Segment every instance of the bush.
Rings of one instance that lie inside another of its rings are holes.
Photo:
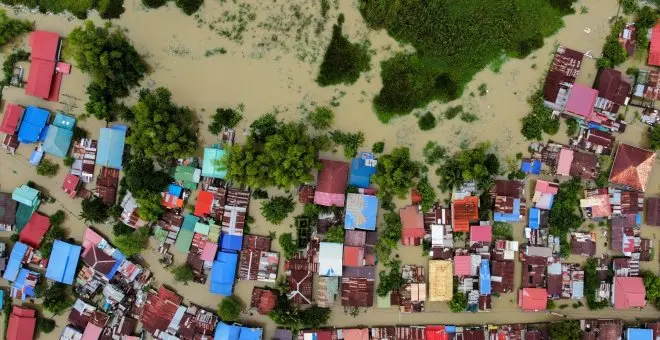
[[[542,140],[544,132],[548,134],[553,135],[558,132],[560,125],[559,120],[552,118],[552,110],[544,106],[544,101],[542,89],[538,89],[528,100],[531,107],[531,112],[522,119],[522,127],[521,132],[526,139],[531,140]]]
[[[467,297],[464,293],[458,292],[453,295],[453,296],[449,303],[449,307],[451,312],[455,313],[459,313],[465,311],[467,308]]]
[[[191,15],[198,11],[198,10],[201,6],[203,4],[204,0],[175,0],[175,2],[176,6],[180,8],[185,14],[190,15]]]
[[[150,8],[158,8],[165,5],[169,0],[142,0],[142,4],[147,7]]]
[[[52,177],[56,175],[59,170],[59,164],[53,162],[48,159],[44,159],[37,165],[36,170],[37,174],[41,176]]]
[[[174,274],[174,280],[178,282],[180,282],[186,285],[187,285],[189,281],[193,281],[194,279],[194,269],[188,264],[182,264],[172,269],[172,273]]]
[[[463,121],[469,123],[473,122],[479,119],[477,115],[471,112],[463,112],[462,114],[461,112],[460,119]]]
[[[375,153],[382,153],[384,150],[385,143],[382,141],[378,141],[380,142],[375,142],[372,147],[372,152]]]
[[[123,5],[124,0],[97,0],[96,7],[102,19],[115,19],[120,17],[124,13],[125,9]]]
[[[423,155],[427,164],[432,165],[437,165],[447,157],[447,148],[440,146],[437,142],[433,141],[428,141],[423,150]]]
[[[63,210],[58,210],[52,215],[51,215],[49,219],[52,226],[60,226],[62,225],[64,221],[66,216]]]
[[[241,301],[235,296],[229,296],[224,298],[223,298],[218,307],[218,315],[223,322],[233,322],[238,320],[240,313],[243,308]]]
[[[255,199],[268,199],[269,197],[268,192],[264,190],[260,189],[255,189],[252,193],[252,198]]]
[[[334,113],[329,107],[320,106],[311,111],[307,117],[309,122],[311,126],[318,130],[322,130],[327,129],[332,126],[334,118]]]
[[[432,207],[436,200],[436,194],[427,177],[424,175],[417,185],[416,191],[421,195],[422,199],[420,204],[421,206],[421,211],[425,212],[429,211]]]
[[[208,129],[213,135],[217,135],[221,132],[223,127],[229,128],[231,129],[235,128],[242,119],[242,114],[237,111],[233,109],[222,108],[218,108],[212,118],[212,122],[209,124]]]
[[[370,58],[367,45],[353,44],[342,34],[342,26],[344,18],[342,13],[338,19],[337,24],[333,25],[333,31],[332,38],[322,61],[316,82],[321,86],[327,86],[341,84],[352,84],[356,82],[362,72],[370,70]]]
[[[463,109],[462,105],[457,105],[459,106],[449,107],[443,114],[446,119],[450,120],[463,113]]]
[[[68,156],[64,158],[63,161],[64,166],[71,167],[75,161],[73,157],[69,156]]]
[[[378,196],[383,198],[383,195],[388,193],[400,197],[404,197],[415,184],[415,179],[419,177],[421,168],[420,164],[411,160],[408,147],[399,147],[392,150],[390,154],[381,156],[377,164],[376,174],[372,177],[372,181],[379,186]]]
[[[567,126],[567,135],[572,137],[577,135],[579,127],[579,124],[577,120],[575,119],[570,118],[566,120]]]
[[[363,132],[359,131],[356,133],[351,133],[345,132],[338,130],[336,130],[330,133],[332,141],[337,144],[342,145],[344,149],[344,156],[349,159],[355,157],[357,154],[357,150],[363,145],[364,141],[364,136]]]
[[[636,12],[638,8],[637,0],[619,0],[619,4],[620,4],[624,14],[629,15],[630,15]]]
[[[394,290],[398,290],[406,284],[406,280],[402,277],[400,267],[400,261],[392,261],[388,264],[389,272],[383,271],[379,272],[379,281],[378,286],[376,292],[379,296],[383,297]]]
[[[31,22],[26,20],[9,18],[6,13],[5,9],[0,9],[0,48],[12,41],[19,36],[25,33],[32,31],[35,25]]]
[[[38,325],[39,331],[45,334],[51,333],[55,328],[56,325],[54,320],[41,317],[39,318],[38,319]]]
[[[512,225],[509,224],[504,222],[494,222],[493,224],[493,228],[492,232],[494,238],[499,239],[513,240],[513,229]]]
[[[340,243],[344,243],[344,230],[343,226],[340,225],[336,225],[329,228],[325,235],[325,242]]]
[[[418,125],[421,130],[424,131],[430,130],[436,127],[436,119],[434,115],[430,112],[427,112],[418,118]]]
[[[279,236],[278,240],[280,247],[282,250],[284,254],[286,259],[291,259],[293,256],[298,250],[298,248],[296,242],[295,242],[291,233],[284,233]]]
[[[267,201],[261,202],[261,212],[265,219],[270,222],[274,224],[279,224],[291,213],[295,210],[295,204],[294,200],[290,197],[280,196],[276,196]]]
[[[73,305],[74,301],[71,293],[67,285],[60,283],[55,282],[50,284],[40,295],[43,298],[42,305],[45,310],[54,314],[55,315],[60,315],[66,310]]]

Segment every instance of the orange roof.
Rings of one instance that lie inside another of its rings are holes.
[[[650,45],[647,63],[653,66],[660,66],[660,23],[658,23],[653,27],[651,35]]]
[[[195,207],[194,214],[199,217],[203,217],[205,215],[210,213],[214,197],[214,195],[212,192],[204,191],[200,191],[197,200]]]
[[[458,199],[453,201],[452,216],[454,231],[457,232],[468,232],[469,228],[470,222],[474,221],[478,221],[479,217],[478,215],[479,199],[477,196],[470,196],[463,199]]]
[[[614,184],[623,185],[635,190],[641,191],[645,191],[654,163],[656,155],[655,152],[626,144],[620,144],[617,151],[609,178],[609,181]]]
[[[349,267],[358,267],[363,266],[362,259],[365,256],[361,253],[363,249],[362,247],[344,246],[343,259],[343,265]]]

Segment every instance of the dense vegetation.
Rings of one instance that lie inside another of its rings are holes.
[[[29,8],[36,9],[43,13],[49,12],[57,14],[68,11],[79,19],[86,19],[89,11],[95,9],[99,12],[102,19],[111,19],[118,18],[124,11],[123,4],[124,0],[0,0],[3,3],[7,5],[21,5]]]
[[[138,85],[148,67],[120,29],[114,29],[109,25],[102,27],[95,27],[91,21],[87,21],[83,26],[75,28],[68,36],[65,52],[67,56],[72,58],[80,69],[91,76],[91,82],[87,89],[89,100],[86,104],[87,113],[94,116],[98,119],[110,121],[128,110],[125,106],[117,103],[116,99],[128,96],[132,88]]]
[[[9,18],[7,15],[5,10],[0,9],[0,48],[12,41],[16,38],[25,33],[29,32],[33,29],[34,25],[33,23],[26,20]]]
[[[82,211],[80,216],[85,222],[100,223],[104,222],[108,217],[108,208],[98,196],[94,196],[93,198],[86,199],[82,201],[81,205]]]
[[[132,125],[132,133],[127,138],[127,143],[131,145],[133,154],[143,155],[162,163],[179,158],[185,158],[194,154],[197,148],[197,124],[192,110],[187,107],[180,107],[171,102],[171,94],[169,90],[161,87],[154,90],[143,89],[140,93],[139,100],[132,109],[135,119]]]
[[[284,255],[286,259],[291,259],[298,250],[297,244],[293,238],[292,233],[284,233],[279,236],[278,241]]]
[[[46,283],[39,286],[39,289],[35,288],[35,294],[37,298],[42,298],[42,305],[45,310],[55,315],[59,315],[73,305],[74,301],[69,288],[66,284],[55,282],[50,284]],[[49,286],[44,288],[44,284]]]
[[[455,313],[459,313],[464,311],[466,310],[468,305],[468,301],[467,296],[463,293],[459,292],[455,292],[457,293],[454,293],[452,298],[449,302],[449,307],[451,312]]]
[[[180,8],[186,15],[191,15],[198,11],[203,4],[204,0],[174,0],[176,6]],[[146,7],[153,8],[159,8],[171,0],[142,0],[142,2]]]
[[[391,154],[382,155],[378,161],[377,166],[376,174],[372,177],[372,181],[379,186],[379,197],[388,194],[400,197],[404,197],[415,185],[415,179],[419,177],[421,169],[420,164],[411,160],[408,147],[399,147],[392,150]]]
[[[640,274],[643,278],[646,291],[646,299],[658,309],[660,309],[660,276],[657,275],[649,271],[644,271]]]
[[[567,238],[567,233],[578,229],[584,220],[580,212],[580,196],[582,187],[579,179],[573,179],[560,184],[558,193],[555,197],[549,216],[549,231],[551,235],[560,236],[561,246],[561,256],[564,257],[570,255],[570,247]]]
[[[275,307],[269,314],[269,317],[279,326],[296,331],[305,328],[317,329],[327,323],[330,317],[330,309],[320,307],[313,305],[305,309],[302,309],[291,303],[285,293],[281,291],[277,299]]]
[[[522,120],[522,127],[521,132],[526,139],[531,140],[542,140],[544,132],[552,136],[558,132],[560,125],[559,119],[552,119],[552,110],[544,106],[544,102],[542,89],[540,87],[528,100],[532,110]]]
[[[13,50],[11,54],[7,56],[3,63],[3,78],[0,82],[0,88],[5,85],[7,85],[10,83],[13,72],[14,67],[17,62],[28,61],[31,53],[21,49]]]
[[[59,164],[53,162],[46,158],[45,158],[41,160],[41,161],[36,167],[36,173],[40,176],[53,177],[58,173],[59,169]]]
[[[261,212],[265,219],[269,222],[275,224],[280,224],[289,214],[293,212],[295,208],[295,204],[294,200],[290,197],[284,196],[275,196],[268,200],[261,203]]]
[[[334,225],[336,226],[331,226],[328,230],[325,235],[325,242],[340,243],[344,243],[344,239],[345,235],[344,227],[340,225]]]
[[[333,31],[332,38],[327,49],[316,80],[320,86],[327,86],[341,84],[351,84],[356,82],[362,72],[370,70],[370,57],[367,46],[365,45],[351,43],[342,32],[342,27],[344,19],[343,15],[340,15],[337,22],[333,27]]]
[[[307,119],[310,125],[314,128],[318,130],[322,130],[330,128],[332,126],[334,119],[334,112],[330,108],[323,106],[319,106],[312,111],[308,113]]]
[[[115,238],[115,244],[120,251],[125,255],[130,257],[141,252],[147,248],[151,230],[149,227],[143,227],[128,234],[124,234],[120,235]]]
[[[141,157],[133,157],[126,165],[124,169],[124,175],[123,182],[128,190],[131,192],[134,197],[139,198],[145,197],[152,193],[159,193],[165,190],[167,186],[171,181],[171,177],[167,172],[160,170],[156,170],[152,161],[149,159]]]
[[[194,279],[194,270],[190,265],[186,263],[175,267],[172,271],[174,278],[175,281],[180,282],[186,285],[191,281]]]
[[[543,45],[543,38],[552,34],[562,26],[561,15],[572,12],[571,6],[573,1],[523,0],[506,0],[484,1],[480,0],[458,1],[412,1],[396,0],[392,1],[360,0],[360,9],[365,20],[374,28],[384,28],[398,41],[412,44],[417,53],[410,55],[401,54],[383,62],[381,75],[384,86],[374,100],[374,106],[381,120],[386,121],[395,116],[409,113],[412,109],[421,107],[433,100],[449,101],[458,97],[466,84],[475,74],[504,53],[512,57],[522,58]]]
[[[218,108],[215,113],[212,117],[212,122],[209,124],[208,129],[213,135],[218,135],[222,131],[223,127],[233,129],[241,121],[243,117],[241,113],[234,109],[228,108]]]
[[[474,148],[460,151],[452,157],[445,160],[443,164],[435,171],[440,179],[439,188],[443,191],[450,191],[459,187],[468,181],[476,181],[478,187],[483,190],[489,189],[492,183],[493,177],[497,175],[499,171],[499,161],[496,155],[488,152],[491,144],[487,143],[481,143]]]
[[[621,64],[627,60],[628,55],[626,50],[618,41],[618,36],[626,24],[622,19],[618,19],[613,25],[604,45],[601,58],[598,60],[597,64],[599,68],[612,68]]]
[[[42,257],[49,258],[52,250],[53,245],[55,240],[63,240],[66,236],[66,231],[62,226],[65,216],[64,212],[62,210],[58,210],[55,214],[51,215],[49,219],[51,224],[51,226],[46,233],[39,246],[39,251]]]
[[[222,299],[218,306],[218,315],[222,321],[227,323],[237,321],[243,308],[242,302],[238,298],[234,296],[229,296]]]
[[[339,145],[343,146],[344,152],[344,156],[347,158],[352,158],[356,156],[359,148],[363,145],[365,139],[363,132],[359,131],[355,133],[344,132],[339,130],[335,130],[330,133],[330,137],[331,141]]]
[[[591,310],[597,310],[609,307],[609,302],[607,299],[598,301],[597,294],[600,287],[600,280],[596,269],[598,260],[591,258],[586,261],[584,268],[585,273],[584,280],[584,294],[586,298],[587,302],[587,307]]]
[[[378,286],[376,292],[378,296],[385,297],[389,293],[393,291],[397,290],[403,287],[406,283],[405,279],[402,277],[400,267],[400,260],[394,260],[389,263],[389,272],[385,271],[381,271],[379,274]]]
[[[549,334],[551,339],[555,340],[571,340],[578,339],[582,338],[582,331],[580,325],[580,321],[576,320],[563,320],[565,321],[555,322],[551,323],[549,327]]]
[[[660,124],[656,124],[656,125],[650,128],[649,129],[649,139],[648,144],[650,149],[655,150],[660,150]]]
[[[416,190],[417,192],[422,198],[420,203],[422,212],[426,212],[430,210],[436,201],[436,194],[434,189],[431,185],[426,174],[420,180],[417,185]]]
[[[390,256],[393,250],[397,249],[397,245],[402,237],[402,225],[398,212],[389,211],[384,214],[384,224],[381,228],[378,240],[375,247],[375,250],[378,260],[382,263],[387,266],[392,262]]]

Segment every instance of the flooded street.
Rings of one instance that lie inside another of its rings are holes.
[[[122,28],[151,68],[141,85],[148,88],[166,87],[171,90],[173,103],[191,107],[199,118],[200,148],[219,141],[206,130],[211,116],[218,107],[245,107],[236,142],[242,143],[248,125],[261,114],[276,110],[281,119],[298,121],[306,109],[319,105],[331,106],[335,113],[335,128],[349,132],[363,131],[366,137],[362,150],[370,150],[373,142],[384,141],[386,153],[396,146],[409,146],[414,159],[422,161],[422,150],[427,141],[435,141],[453,151],[459,150],[460,146],[485,141],[491,142],[503,165],[518,152],[527,153],[528,144],[520,133],[520,120],[528,111],[527,97],[534,92],[545,73],[557,44],[598,56],[609,31],[609,18],[617,13],[617,1],[583,0],[575,5],[588,7],[588,13],[565,17],[565,27],[545,41],[544,47],[522,60],[508,60],[497,74],[488,69],[477,74],[460,99],[446,104],[431,103],[427,109],[437,116],[450,106],[461,105],[480,119],[470,124],[457,119],[440,121],[434,130],[420,131],[414,114],[383,124],[378,120],[371,107],[372,98],[380,89],[380,62],[405,49],[383,31],[372,31],[367,28],[353,0],[335,0],[326,19],[320,18],[320,0],[289,0],[282,2],[246,0],[238,4],[217,0],[207,0],[199,15],[188,17],[172,4],[156,10],[145,10],[139,0],[125,0],[126,13],[112,24]],[[357,318],[347,314],[337,300],[330,322],[332,326],[413,324],[475,324],[548,321],[556,318],[546,313],[522,313],[517,306],[515,293],[494,297],[492,313],[450,313],[446,303],[426,303],[427,313],[403,314],[396,309],[361,309]],[[324,50],[330,39],[331,27],[339,13],[346,15],[344,30],[352,41],[368,40],[373,54],[370,70],[353,85],[321,88],[314,82]],[[0,153],[0,191],[8,192],[31,179],[57,200],[40,208],[43,213],[53,213],[60,208],[68,213],[65,223],[72,237],[81,240],[85,225],[79,217],[81,201],[70,198],[60,189],[67,169],[62,165],[57,176],[52,179],[38,176],[27,160],[33,146],[21,145],[16,156]],[[59,104],[26,96],[23,89],[5,88],[2,100],[27,106],[32,105],[76,115],[83,114],[88,80],[74,65],[71,75],[64,77]],[[208,285],[175,283],[171,274],[159,263],[152,239],[152,247],[143,256],[155,276],[156,285],[165,284],[173,288],[188,301],[215,309],[221,298],[208,292]],[[82,21],[61,16],[35,14],[7,9],[9,15],[35,21],[37,29],[53,31],[65,36]],[[571,318],[599,317],[632,320],[639,318],[659,318],[660,313],[652,307],[639,310],[589,312],[586,307],[560,310]],[[292,231],[293,217],[302,211],[302,205],[280,225],[274,226],[265,221],[259,212],[260,202],[252,200],[249,213],[255,220],[250,233],[266,235],[272,230],[279,234]],[[645,146],[644,125],[636,121],[617,140]],[[420,247],[400,247],[398,251],[403,264],[427,264]],[[272,336],[275,326],[268,318],[253,312],[240,317],[245,323],[265,326],[265,340]],[[264,284],[253,281],[239,281],[234,293],[249,305],[252,286]],[[577,81],[590,86],[596,77],[595,62],[586,62]],[[647,191],[647,196],[660,194],[660,165],[657,161]],[[92,118],[77,122],[95,139],[104,123]],[[652,240],[657,253],[660,246],[656,237],[660,230],[644,226],[641,234]],[[57,339],[66,322],[66,316],[57,318],[58,329],[40,339]],[[557,142],[568,143],[563,122],[559,133],[551,138]],[[657,255],[652,262],[642,262],[642,268],[659,272]],[[523,224],[515,225],[514,238],[523,241]],[[606,251],[601,232],[598,232],[598,256]],[[337,152],[324,154],[325,158],[344,159],[340,147]],[[111,224],[95,227],[107,236],[111,235]],[[520,285],[521,263],[516,261],[516,289]],[[477,88],[485,83],[489,93],[480,97]],[[173,250],[176,263],[185,262],[185,256]],[[90,18],[99,26],[103,22],[94,12]],[[431,183],[438,183],[432,168],[429,172]],[[7,240],[10,233],[0,232],[0,238]],[[570,261],[580,262],[584,259],[574,255]],[[126,103],[131,104],[137,97],[137,91]],[[283,259],[280,263],[280,274],[284,274]],[[280,251],[276,240],[272,247]],[[528,201],[532,195],[527,187]],[[397,202],[400,208],[407,202]],[[20,45],[28,46],[25,39]],[[194,203],[195,196],[187,202]]]

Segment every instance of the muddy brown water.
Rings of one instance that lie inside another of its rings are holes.
[[[243,1],[241,5],[217,0],[207,0],[200,15],[188,18],[172,5],[156,10],[145,10],[138,0],[126,0],[126,13],[112,24],[122,27],[153,70],[141,84],[146,87],[165,86],[171,90],[174,102],[194,108],[200,121],[200,146],[217,142],[205,129],[216,107],[245,107],[244,118],[238,127],[237,142],[243,141],[248,124],[261,114],[275,110],[282,119],[296,120],[301,118],[301,112],[316,105],[332,105],[336,115],[335,128],[350,132],[363,131],[366,139],[363,149],[369,149],[375,141],[385,141],[386,152],[396,146],[409,146],[415,159],[421,160],[421,150],[428,140],[432,140],[457,151],[461,144],[489,141],[503,161],[527,150],[527,144],[519,133],[521,119],[528,110],[526,99],[535,89],[547,68],[556,45],[560,44],[598,56],[609,29],[608,21],[617,11],[616,1],[585,0],[576,5],[588,7],[588,13],[565,17],[565,27],[545,41],[545,46],[524,60],[508,60],[497,74],[488,69],[477,74],[460,99],[448,104],[431,103],[427,109],[438,115],[450,105],[461,104],[480,117],[475,123],[442,120],[434,130],[424,132],[419,130],[414,115],[396,119],[388,124],[381,124],[371,110],[371,100],[380,88],[379,63],[396,52],[411,49],[397,43],[383,31],[368,30],[352,0],[333,1],[327,20],[318,19],[320,1],[291,0],[284,2]],[[427,303],[426,313],[404,314],[395,309],[361,309],[357,317],[347,314],[339,304],[332,310],[330,326],[410,324],[475,324],[548,321],[556,318],[544,313],[521,313],[517,307],[515,294],[510,293],[493,300],[493,312],[452,314],[445,303]],[[330,27],[340,12],[346,16],[345,31],[353,41],[369,40],[373,51],[372,70],[363,75],[354,85],[319,88],[314,81],[324,48],[330,37]],[[30,180],[47,189],[56,199],[56,203],[44,204],[40,210],[48,214],[60,209],[67,212],[66,225],[72,237],[81,240],[85,225],[79,218],[80,201],[68,198],[60,189],[65,173],[63,167],[55,178],[38,177],[27,161],[32,146],[22,145],[15,157],[0,153],[0,191],[10,192],[17,186]],[[23,89],[7,88],[3,94],[6,101],[79,115],[84,112],[85,90],[89,78],[74,67],[72,74],[64,78],[59,104],[25,96]],[[158,283],[170,285],[188,301],[215,309],[221,298],[208,292],[208,286],[176,284],[170,273],[160,265],[153,245],[143,255]],[[8,9],[10,15],[35,21],[38,29],[54,31],[64,36],[82,22],[63,16],[46,15]],[[574,309],[570,307],[561,311],[570,318],[615,317],[630,320],[637,318],[659,318],[660,313],[650,306],[642,310],[589,312],[585,307]],[[270,225],[259,215],[259,201],[252,201],[249,214],[255,218],[252,233],[266,235],[270,231],[280,233],[293,231],[291,217],[279,225]],[[404,263],[427,264],[419,248],[399,246],[397,252]],[[275,328],[268,318],[246,311],[240,321],[265,327],[265,338],[269,338]],[[643,146],[644,125],[634,123],[619,140]],[[252,287],[263,283],[242,281],[236,283],[235,294],[248,304]],[[590,86],[596,76],[595,63],[587,61],[578,80]],[[660,166],[656,165],[646,194],[658,194],[660,190]],[[90,118],[78,123],[96,137],[104,123]],[[66,316],[57,316],[57,330],[41,339],[57,339],[66,322]],[[642,234],[652,240],[657,250],[656,230],[645,225]],[[642,263],[642,268],[658,272],[658,257],[652,262]],[[322,155],[327,158],[343,159],[342,149]],[[598,255],[606,251],[602,234],[598,232]],[[552,139],[567,143],[564,124],[561,132]],[[477,86],[487,84],[488,95],[478,96]],[[521,242],[523,225],[518,223],[515,234]],[[520,283],[521,264],[516,262],[517,287]],[[110,235],[110,226],[98,225],[98,229]],[[103,22],[94,13],[90,18],[99,25]],[[182,254],[175,253],[175,262],[185,261]],[[290,13],[297,13],[301,19],[292,21]],[[569,261],[580,262],[584,259],[574,255]],[[0,238],[7,239],[10,233],[0,233]],[[27,47],[25,40],[14,45]],[[278,242],[273,242],[274,250],[279,250]],[[431,170],[431,181],[437,181]],[[293,216],[301,211],[299,206]]]

